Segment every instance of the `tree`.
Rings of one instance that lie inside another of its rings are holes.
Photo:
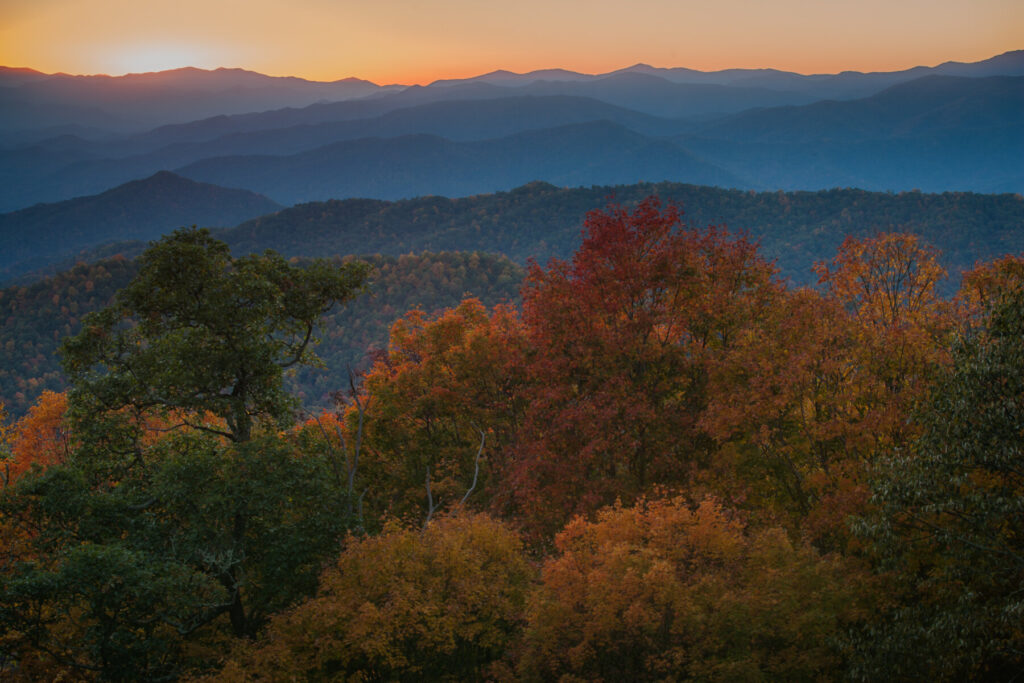
[[[469,299],[433,318],[413,310],[392,326],[388,352],[377,360],[363,382],[367,409],[362,472],[370,503],[379,511],[422,519],[426,505],[425,472],[430,471],[433,498],[443,507],[459,502],[479,472],[469,505],[484,510],[501,484],[503,451],[512,441],[523,412],[525,334],[515,309],[502,305],[489,312],[477,299]],[[476,459],[482,434],[486,435],[482,458]]]
[[[555,538],[556,553],[542,565],[542,586],[531,596],[520,675],[527,680],[820,680],[838,674],[839,654],[829,643],[856,605],[856,587],[835,557],[822,557],[809,547],[794,544],[780,528],[754,530],[712,498],[693,506],[681,498],[639,502],[631,508],[616,505],[599,511],[593,523],[577,517]]]
[[[532,265],[523,292],[523,318],[533,352],[526,370],[532,382],[525,396],[527,409],[517,441],[510,490],[511,503],[532,529],[554,532],[575,514],[590,512],[619,498],[632,501],[656,484],[690,484],[710,467],[714,444],[697,422],[706,406],[709,364],[735,344],[745,329],[758,319],[781,288],[772,265],[757,255],[757,246],[720,228],[688,229],[676,207],[663,207],[652,197],[631,210],[617,207],[587,215],[583,243],[571,262],[552,261],[547,269]]]
[[[318,317],[336,303],[353,297],[367,273],[359,263],[335,267],[320,260],[300,268],[271,253],[237,259],[205,230],[180,230],[156,243],[142,257],[138,276],[118,294],[114,306],[87,317],[82,332],[64,344],[74,442],[65,462],[23,477],[0,497],[0,510],[5,522],[24,526],[35,551],[9,566],[0,595],[0,618],[9,636],[3,647],[19,661],[42,656],[56,665],[116,680],[165,679],[202,662],[200,642],[216,635],[226,620],[235,636],[253,636],[269,614],[314,591],[321,563],[337,551],[349,525],[347,490],[333,475],[332,463],[323,455],[304,453],[279,429],[290,422],[295,401],[281,388],[284,369],[316,360],[311,351]]]
[[[318,320],[337,303],[349,301],[359,290],[368,274],[366,265],[357,262],[336,266],[318,259],[301,268],[293,266],[275,253],[232,259],[226,244],[214,239],[206,229],[182,229],[152,245],[141,257],[139,272],[110,307],[84,318],[82,332],[63,343],[64,368],[72,385],[70,402],[77,421],[97,425],[97,417],[115,413],[137,415],[153,412],[178,419],[189,427],[217,433],[239,444],[251,439],[254,423],[262,419],[289,422],[296,400],[284,392],[281,380],[285,368],[316,362],[311,349]],[[223,421],[223,427],[208,422],[210,415]]]
[[[534,573],[523,552],[521,540],[503,524],[483,515],[463,514],[435,519],[422,531],[391,526],[379,536],[352,541],[334,565],[325,570],[318,595],[273,619],[259,644],[242,647],[213,680],[230,681],[323,680],[486,680],[496,675],[511,654],[512,645],[522,626],[526,596]]]
[[[71,449],[70,436],[70,429],[66,419],[67,403],[66,395],[48,391],[44,391],[25,416],[20,419],[10,431],[10,463],[4,463],[5,470],[0,476],[4,485],[11,485],[34,465],[45,466],[66,462]]]
[[[984,326],[985,319],[994,305],[1013,292],[1024,287],[1024,255],[1007,255],[987,263],[976,264],[974,268],[964,274],[960,289],[957,295],[957,300],[964,309],[969,320]]]
[[[1024,443],[1021,432],[1024,416],[1024,287],[1018,283],[989,298],[986,324],[962,337],[953,350],[953,368],[940,380],[919,419],[923,434],[908,448],[896,451],[884,462],[873,485],[873,499],[879,514],[861,520],[860,531],[877,547],[880,570],[892,572],[894,605],[855,638],[862,677],[911,675],[939,680],[1010,680],[1024,672],[1024,632],[1022,628],[1024,563]]]

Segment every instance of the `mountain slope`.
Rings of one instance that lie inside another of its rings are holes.
[[[839,141],[856,141],[925,134],[954,128],[969,130],[1024,123],[1024,77],[967,78],[947,76],[929,76],[894,86],[868,98],[851,101],[826,101],[800,106],[791,106],[747,111],[701,127],[698,134],[703,137],[748,142],[798,143],[822,140]]]
[[[0,186],[0,208],[17,208],[26,201],[55,201],[68,196],[90,194],[166,169],[174,169],[209,157],[258,154],[290,155],[340,141],[372,137],[393,137],[422,133],[440,136],[455,141],[479,140],[502,137],[527,130],[603,120],[612,121],[644,134],[669,135],[689,130],[691,126],[625,109],[587,98],[563,96],[524,96],[499,99],[444,101],[395,110],[376,117],[225,135],[211,140],[176,142],[148,151],[150,139],[127,140],[117,144],[100,145],[68,135],[44,141],[26,149],[0,151],[0,177],[9,181]],[[32,187],[26,187],[31,176]]]
[[[854,189],[807,192],[751,192],[673,183],[561,188],[544,183],[532,183],[508,192],[460,198],[429,197],[391,202],[360,199],[303,204],[221,231],[218,236],[228,242],[237,255],[271,248],[290,256],[376,252],[395,255],[421,251],[484,250],[502,253],[521,263],[532,257],[542,263],[553,257],[567,258],[578,248],[583,217],[590,210],[605,208],[609,202],[630,204],[652,195],[681,205],[691,226],[724,225],[733,231],[747,232],[761,243],[762,252],[776,261],[784,275],[803,285],[814,282],[810,267],[815,261],[831,258],[846,235],[867,236],[882,231],[912,231],[944,251],[944,261],[954,277],[977,261],[1024,250],[1024,198],[1018,195],[941,194],[868,192]]]
[[[330,393],[347,386],[347,369],[361,365],[369,349],[386,347],[389,328],[395,319],[414,308],[430,312],[457,305],[465,296],[476,296],[488,305],[515,299],[524,271],[506,258],[490,254],[468,253],[366,258],[373,268],[369,289],[348,305],[335,308],[324,317],[316,335],[321,341],[315,352],[325,361],[325,367],[303,368],[286,379],[289,389],[304,399],[306,407],[331,405]],[[0,312],[6,344],[0,344],[0,400],[15,418],[25,412],[43,390],[61,391],[67,386],[60,369],[57,349],[62,337],[79,332],[82,315],[110,304],[117,290],[127,285],[136,272],[136,262],[119,257],[92,264],[80,264],[67,271],[26,286],[0,288]]]
[[[131,182],[95,196],[88,196],[0,215],[0,277],[7,278],[54,262],[84,247],[112,241],[154,239],[166,232],[185,225],[229,226],[249,218],[277,210],[280,206],[266,198],[245,190],[227,189],[193,181],[168,172],[161,172],[146,179]]]
[[[330,82],[317,82],[291,77],[272,77],[240,69],[203,70],[189,67],[167,71],[120,76],[49,74],[0,67],[0,127],[12,130],[29,130],[66,123],[86,123],[119,132],[139,131],[174,122],[184,122],[219,114],[261,111],[289,106],[304,106],[320,101],[334,101],[355,98],[396,89],[353,78]],[[87,119],[83,112],[92,112]]]
[[[700,160],[672,143],[648,138],[614,123],[599,121],[520,133],[499,139],[473,142],[453,142],[435,136],[419,135],[387,139],[374,138],[338,143],[290,156],[240,156],[208,159],[180,168],[177,172],[193,179],[228,186],[247,187],[287,204],[332,198],[359,197],[386,199],[427,195],[463,196],[507,189],[537,179],[561,185],[626,184],[640,179],[681,180],[702,184],[741,185],[740,180]]]

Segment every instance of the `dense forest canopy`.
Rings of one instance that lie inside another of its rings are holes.
[[[567,188],[536,181],[509,191],[458,198],[429,196],[397,201],[358,199],[313,202],[266,214],[217,233],[239,255],[271,249],[291,258],[376,253],[393,256],[423,252],[478,251],[503,254],[524,266],[529,257],[544,263],[551,257],[568,258],[580,245],[581,218],[588,212],[615,203],[631,206],[653,194],[683,207],[685,219],[692,225],[719,224],[757,239],[765,256],[776,261],[783,275],[800,284],[813,284],[812,263],[830,258],[847,235],[866,237],[882,232],[913,232],[943,251],[943,264],[953,277],[943,290],[951,295],[958,285],[959,275],[979,262],[1024,249],[1024,201],[1019,194],[876,192],[847,188],[808,192],[755,192],[668,182]],[[162,173],[112,192],[8,215],[2,231],[36,235],[19,239],[34,240],[38,271],[19,276],[16,283],[26,284],[74,265],[76,261],[97,261],[120,253],[131,258],[145,249],[145,241],[123,242],[130,237],[141,240],[154,238],[178,224],[164,222],[165,230],[157,230],[158,224],[133,214],[134,231],[127,231],[120,210],[109,220],[101,209],[122,201],[141,206],[154,196],[171,201],[184,185],[192,192],[186,204],[199,207],[208,194],[220,197],[218,205],[224,213],[237,206],[230,193]],[[74,254],[67,239],[39,246],[38,234],[80,234],[87,225],[95,245]],[[191,220],[205,226],[223,225],[216,216],[200,212]]]
[[[414,307],[430,312],[453,306],[468,293],[489,304],[516,299],[523,275],[516,265],[492,254],[497,251],[523,267],[531,257],[543,265],[550,258],[569,258],[581,243],[580,220],[587,211],[605,208],[611,200],[631,207],[653,193],[682,207],[684,221],[690,225],[720,225],[757,241],[760,254],[775,263],[781,275],[802,286],[818,282],[812,264],[832,258],[847,235],[863,238],[893,231],[912,233],[941,251],[937,258],[949,275],[937,287],[947,297],[955,292],[962,276],[979,262],[1024,250],[1024,200],[1018,195],[879,193],[848,189],[818,192],[758,193],[670,183],[569,189],[536,182],[509,192],[458,199],[431,197],[402,201],[351,200],[304,204],[214,233],[240,255],[273,249],[286,256],[307,258],[377,252],[381,256],[363,257],[378,265],[371,296],[325,319],[320,352],[327,361],[327,372],[300,370],[288,385],[310,406],[327,406],[330,393],[345,384],[346,368],[360,366],[368,349],[384,347],[389,322]],[[114,243],[83,254],[85,261],[42,279],[29,279],[0,290],[5,337],[0,353],[0,399],[19,417],[43,390],[60,391],[66,386],[54,351],[62,337],[76,332],[83,313],[105,306],[134,273],[135,266],[121,257],[139,255],[146,243]]]
[[[368,274],[409,298],[403,276],[422,289],[421,267],[458,284],[476,276],[495,293],[521,277],[510,262],[477,255],[291,263],[274,254],[236,258],[206,232],[182,231],[150,246],[112,303],[103,303],[63,345],[69,392],[44,392],[17,421],[4,421],[0,502],[0,669],[8,679],[192,680],[632,680],[1008,679],[1024,671],[1019,585],[1024,577],[1020,423],[1024,420],[1024,256],[1005,256],[970,269],[953,299],[938,289],[945,272],[936,249],[915,234],[850,235],[814,267],[819,288],[793,287],[752,240],[719,227],[682,222],[679,209],[654,197],[588,214],[579,248],[568,258],[528,266],[519,300],[495,305],[468,297],[438,312],[398,311],[388,340],[358,378],[335,379],[333,407],[298,418],[282,370],[294,362],[316,372],[306,333],[332,302],[348,302]],[[188,348],[211,348],[202,363],[188,363]],[[184,278],[164,269],[188,261]]]
[[[290,391],[301,397],[308,406],[330,406],[330,393],[346,385],[347,371],[365,366],[367,353],[386,346],[388,328],[395,318],[416,307],[431,312],[456,304],[469,293],[489,304],[516,299],[524,271],[506,259],[488,254],[465,252],[365,258],[373,267],[367,293],[348,305],[323,315],[317,334],[321,342],[317,353],[325,360],[322,368],[298,368],[285,379]],[[83,315],[107,306],[137,272],[137,263],[118,257],[80,265],[39,282],[0,290],[0,309],[4,318],[5,341],[0,350],[0,401],[5,402],[12,415],[21,416],[43,391],[61,391],[68,385],[60,368],[57,350],[61,339],[79,331]],[[349,259],[333,258],[338,265]]]
[[[1024,198],[1015,194],[989,195],[970,193],[872,192],[856,189],[836,189],[813,192],[755,192],[677,183],[650,183],[582,188],[560,187],[538,181],[510,191],[463,198],[427,197],[401,201],[343,200],[304,204],[247,222],[219,234],[238,254],[270,248],[291,256],[360,253],[398,254],[425,251],[477,250],[501,253],[523,265],[529,257],[545,264],[550,257],[569,258],[581,244],[580,220],[588,212],[614,203],[633,206],[652,194],[682,207],[685,221],[693,226],[722,225],[737,233],[747,233],[760,244],[762,255],[775,262],[783,275],[802,285],[816,281],[810,270],[813,263],[831,258],[846,236],[869,237],[882,232],[912,232],[942,250],[943,264],[954,278],[943,290],[951,294],[958,286],[960,273],[972,269],[976,262],[1024,250]]]

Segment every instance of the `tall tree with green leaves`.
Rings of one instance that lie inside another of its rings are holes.
[[[114,305],[85,318],[82,332],[63,343],[64,368],[72,384],[72,408],[95,423],[95,417],[118,411],[173,413],[188,426],[218,433],[236,443],[248,441],[258,419],[288,422],[297,401],[282,389],[282,373],[290,367],[317,361],[312,352],[316,324],[336,303],[349,301],[365,282],[368,266],[355,262],[339,266],[317,259],[300,269],[273,252],[238,259],[232,258],[227,245],[213,238],[207,230],[180,230],[152,246],[141,256],[139,274],[117,296]],[[223,419],[224,426],[216,429],[205,422],[210,415]]]
[[[874,500],[880,514],[862,522],[862,531],[877,544],[883,570],[892,571],[899,596],[889,611],[855,638],[860,657],[859,672],[865,678],[910,676],[938,680],[1014,680],[1024,673],[1024,499],[1024,283],[1018,279],[1014,286],[1002,287],[989,298],[987,324],[964,335],[954,348],[954,366],[934,391],[931,403],[920,419],[924,431],[913,447],[890,457],[874,485]]]
[[[272,253],[236,259],[205,230],[184,229],[154,243],[142,257],[139,273],[109,308],[87,317],[81,333],[63,343],[64,365],[70,379],[69,412],[75,444],[66,462],[26,476],[0,498],[2,521],[27,526],[36,551],[6,566],[0,597],[0,622],[8,635],[0,646],[11,662],[44,661],[43,671],[93,671],[107,680],[160,680],[202,663],[204,640],[254,634],[269,614],[314,591],[322,562],[337,552],[349,525],[347,491],[324,454],[306,453],[280,430],[291,422],[297,402],[282,389],[282,377],[289,367],[317,362],[312,350],[317,322],[333,305],[350,300],[362,287],[368,268],[358,262],[337,266],[320,260],[299,267]]]

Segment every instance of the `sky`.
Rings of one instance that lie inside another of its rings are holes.
[[[558,67],[588,73],[603,73],[642,62],[660,67],[683,66],[702,70],[767,67],[803,73],[833,73],[844,70],[889,71],[950,61],[977,61],[1024,46],[1024,3],[1020,0],[563,0],[201,0],[0,0],[0,65],[31,68],[45,72],[118,75],[190,66],[202,68],[240,67],[271,75],[324,80],[358,77],[380,83],[425,84],[439,78],[470,77],[501,68],[519,72]]]

